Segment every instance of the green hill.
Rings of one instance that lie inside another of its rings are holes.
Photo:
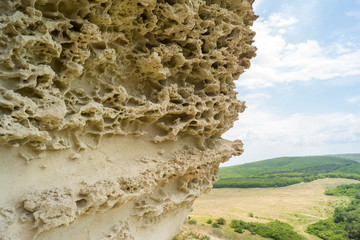
[[[360,154],[356,153],[352,153],[354,154],[342,154],[330,155],[328,156],[333,156],[340,157],[345,159],[349,159],[360,163]]]
[[[330,177],[331,178],[347,178],[360,180],[360,154],[343,154],[339,155],[314,156],[298,157],[284,157],[271,159],[250,163],[228,167],[220,168],[219,174],[220,180],[213,186],[216,188],[222,188],[226,187],[231,188],[273,187],[277,187],[286,186],[302,182],[307,182],[322,178]]]

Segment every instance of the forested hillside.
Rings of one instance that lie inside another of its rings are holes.
[[[347,196],[352,199],[351,203],[346,207],[340,207],[336,208],[334,213],[332,217],[326,220],[322,220],[316,223],[309,226],[307,232],[314,235],[326,240],[346,240],[353,239],[357,240],[360,239],[360,184],[351,184],[347,185],[343,185],[339,186],[335,189],[332,189],[325,192],[326,195],[337,196]]]
[[[222,188],[226,187],[231,188],[275,187],[286,186],[302,182],[307,182],[323,178],[346,178],[360,180],[360,154],[342,154],[340,155],[314,156],[298,157],[284,157],[265,160],[251,163],[228,167],[220,168],[219,174],[220,180],[213,186],[216,188]]]
[[[360,162],[360,154],[338,154],[334,155],[328,155],[331,156],[341,157],[341,158],[353,160],[357,162]]]

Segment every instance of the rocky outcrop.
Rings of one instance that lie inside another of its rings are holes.
[[[169,239],[176,234],[196,197],[210,190],[217,177],[219,164],[243,152],[241,141],[230,142],[221,138],[245,108],[245,103],[237,100],[234,82],[244,70],[250,66],[250,60],[255,54],[255,48],[251,45],[254,34],[249,28],[255,18],[251,6],[251,0],[31,0],[5,0],[0,2],[0,124],[0,239],[157,239]]]

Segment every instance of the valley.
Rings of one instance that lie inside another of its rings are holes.
[[[224,168],[220,168],[220,179],[211,192],[196,200],[193,206],[193,211],[189,214],[187,223],[184,224],[183,232],[173,239],[175,240],[196,239],[252,240],[269,239],[253,234],[247,229],[243,229],[243,233],[237,233],[230,226],[231,220],[239,220],[249,223],[258,223],[267,224],[274,221],[291,225],[300,238],[315,240],[321,239],[306,232],[307,228],[312,224],[331,218],[336,208],[349,206],[351,198],[347,196],[332,196],[323,194],[328,190],[334,189],[338,186],[355,183],[359,183],[360,171],[359,154],[345,154],[340,155],[299,157],[278,158]],[[227,224],[216,227],[208,222],[215,222],[220,218],[224,218]],[[236,184],[229,188],[222,186],[226,182],[239,184],[244,187],[236,187]],[[285,187],[265,187],[268,186],[281,186],[281,183],[285,183]],[[294,179],[300,183],[293,184]],[[257,186],[252,188],[248,186]]]

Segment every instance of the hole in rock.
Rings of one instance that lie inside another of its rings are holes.
[[[197,50],[197,46],[196,45],[192,43],[189,43],[185,45],[185,48],[191,51],[196,51]]]
[[[200,13],[199,16],[202,20],[204,20],[208,19],[208,14],[204,13]]]
[[[173,5],[177,3],[177,0],[165,0],[165,3],[168,3],[169,5]]]
[[[144,23],[144,20],[145,22],[147,18],[148,20],[148,18],[145,13],[143,13],[140,15]]]
[[[70,24],[74,27],[70,28],[70,30],[78,32],[82,32],[81,31],[82,24],[74,21],[70,21]]]
[[[158,41],[163,44],[167,44],[171,43],[171,40],[167,38],[159,40]]]
[[[105,50],[107,48],[105,42],[102,42],[98,43],[94,43],[90,45],[95,49]]]
[[[211,65],[211,67],[215,69],[218,69],[219,65],[219,62],[216,62]]]
[[[50,32],[51,35],[56,37],[59,36],[59,32],[60,34],[59,30],[56,29]]]
[[[43,1],[37,1],[35,4],[35,9],[40,10],[42,12],[57,12],[57,8],[56,4],[52,3],[45,3],[44,5]]]
[[[164,65],[171,68],[174,68],[177,64],[176,60],[174,56],[172,56],[170,60],[165,63]]]
[[[29,98],[38,99],[42,99],[42,96],[35,92],[33,88],[29,88],[28,87],[24,88],[15,90],[15,92],[20,94],[21,95]]]
[[[79,199],[81,200],[77,200],[76,203],[77,208],[82,208],[86,207],[87,203],[87,200],[85,199]]]

